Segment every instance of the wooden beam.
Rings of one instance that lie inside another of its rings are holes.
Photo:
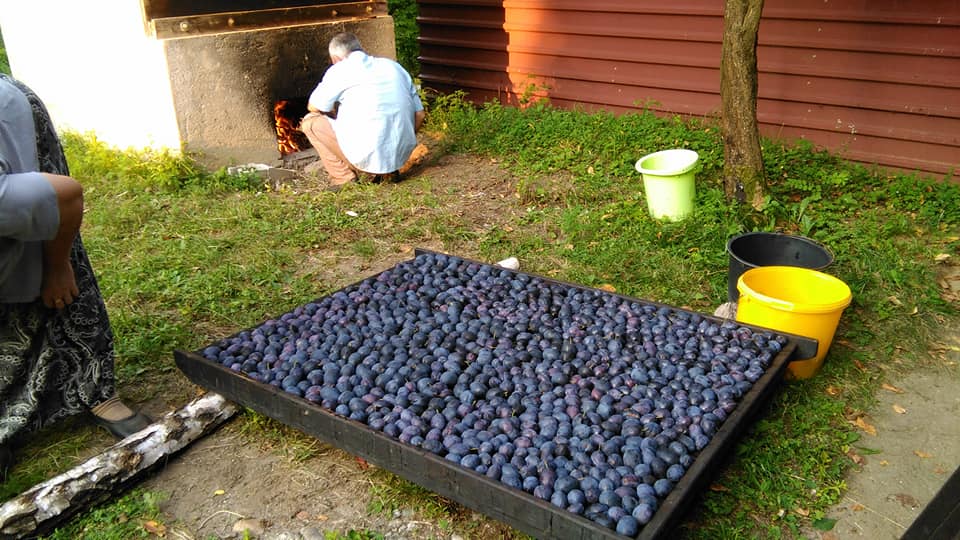
[[[387,2],[383,0],[368,0],[359,2],[349,2],[316,6],[283,8],[187,16],[157,18],[147,21],[149,35],[158,39],[172,39],[211,34],[310,24],[341,22],[348,20],[374,18],[388,15]]]

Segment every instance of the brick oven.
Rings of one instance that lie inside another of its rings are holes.
[[[118,147],[185,149],[198,154],[202,163],[213,167],[254,162],[274,164],[281,156],[278,146],[275,113],[278,102],[302,103],[329,65],[326,44],[336,32],[350,31],[358,35],[371,55],[395,57],[393,25],[385,1],[335,2],[312,0],[100,0],[96,2],[72,2],[68,0],[33,0],[29,2],[0,2],[0,23],[14,76],[26,82],[44,99],[58,128],[95,133],[102,140]]]

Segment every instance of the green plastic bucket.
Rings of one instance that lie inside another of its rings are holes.
[[[650,154],[637,161],[635,167],[642,177],[649,212],[653,218],[680,221],[692,212],[695,192],[695,169],[699,156],[695,151],[684,149],[671,149]]]

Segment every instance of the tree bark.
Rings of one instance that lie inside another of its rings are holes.
[[[208,393],[135,434],[128,437],[96,456],[66,472],[37,485],[0,506],[0,538],[20,538],[44,533],[51,530],[85,508],[106,500],[131,484],[164,458],[177,452],[223,423],[237,412],[237,407],[218,394]]]
[[[756,113],[757,91],[757,57],[756,52],[759,27],[764,0],[725,0],[724,27],[722,49],[721,72],[722,123],[724,142],[724,186],[726,197],[745,202],[758,209],[762,206],[766,184]]]

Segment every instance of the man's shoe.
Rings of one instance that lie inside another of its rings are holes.
[[[376,184],[385,183],[398,183],[401,179],[400,174],[397,170],[392,172],[383,174],[379,174],[374,176],[372,182]]]

